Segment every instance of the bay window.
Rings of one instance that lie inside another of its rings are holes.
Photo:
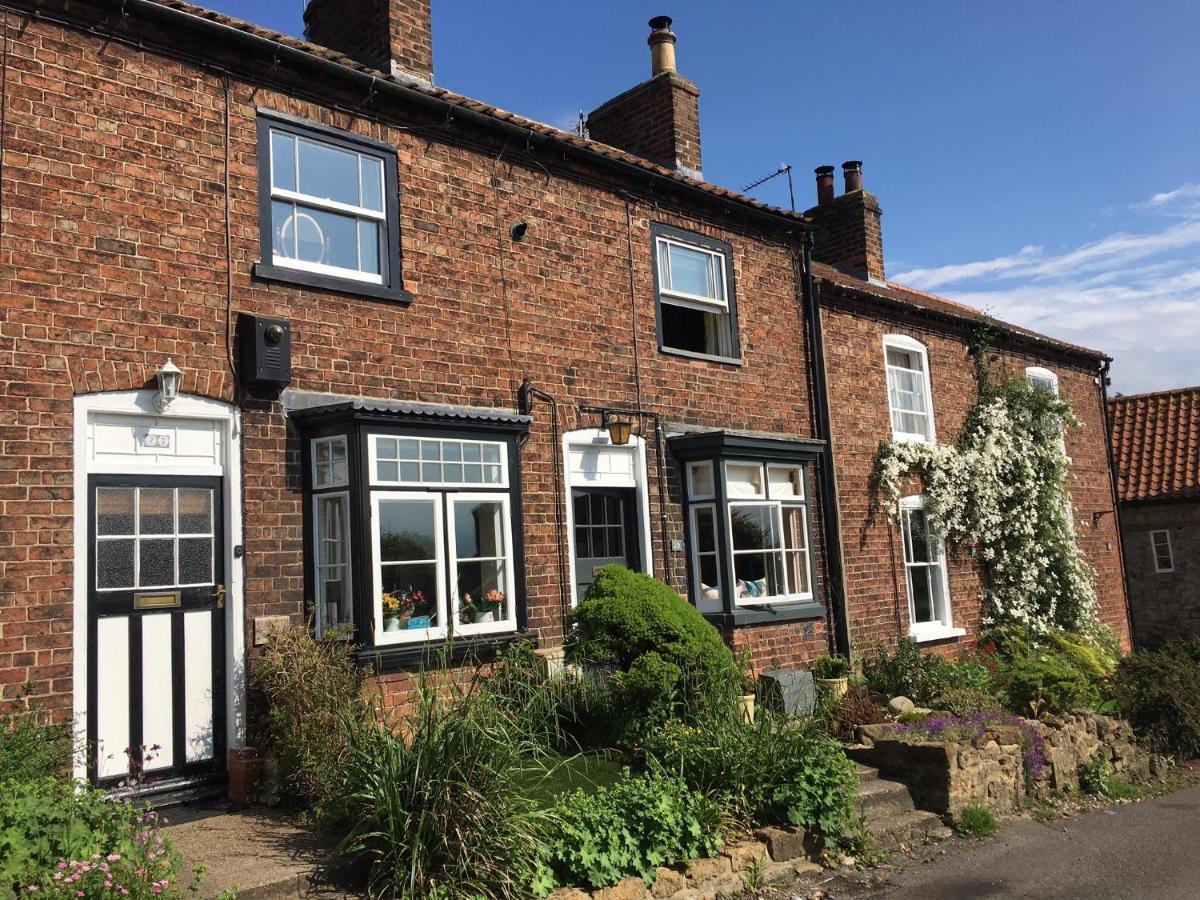
[[[503,640],[523,626],[523,574],[519,564],[519,506],[510,495],[517,478],[517,437],[527,429],[527,417],[504,413],[463,412],[463,419],[406,409],[393,415],[359,408],[352,402],[306,408],[292,414],[307,436],[312,558],[310,567],[316,626],[320,634],[336,628],[354,636],[362,658],[402,666],[425,660],[449,639],[455,654],[482,641]]]
[[[821,614],[813,571],[810,473],[822,446],[808,441],[749,437],[721,432],[684,435],[672,439],[672,450],[682,461],[685,475],[687,536],[692,600],[708,617],[740,624],[789,618],[814,617]]]

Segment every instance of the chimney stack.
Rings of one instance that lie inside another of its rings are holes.
[[[881,222],[882,212],[876,197],[863,189],[861,161],[853,160],[842,164],[846,191],[840,196],[834,197],[834,167],[822,166],[816,169],[818,204],[806,213],[815,225],[813,256],[815,260],[866,280],[881,283],[885,280]]]
[[[304,13],[305,37],[311,42],[342,53],[358,62],[406,80],[431,85],[433,81],[433,62],[430,0],[309,0]]]
[[[658,15],[649,21],[652,77],[603,104],[588,116],[587,127],[591,138],[642,157],[665,167],[696,178],[702,178],[699,117],[699,90],[695,84],[677,73],[675,52],[676,36],[671,30],[672,18]]]
[[[834,166],[825,165],[818,167],[814,170],[816,176],[818,205],[823,207],[832,202],[835,196],[834,173]]]

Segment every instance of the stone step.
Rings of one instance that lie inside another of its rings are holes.
[[[879,779],[879,769],[861,764],[856,764],[856,772],[861,784],[865,784]]]
[[[933,839],[944,839],[951,835],[950,829],[945,826],[939,816],[930,812],[914,810],[905,814],[872,821],[868,815],[868,829],[871,835],[875,849],[885,852],[893,851],[903,844],[921,843]]]
[[[862,785],[857,794],[862,803],[869,821],[899,815],[913,811],[915,807],[912,797],[907,787],[903,783],[877,778]]]

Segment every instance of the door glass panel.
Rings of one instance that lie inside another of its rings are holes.
[[[179,585],[200,585],[213,583],[212,568],[213,547],[211,538],[187,538],[179,540]]]
[[[212,534],[212,491],[205,489],[180,489],[178,493],[179,534]]]
[[[166,535],[173,534],[175,529],[174,508],[175,490],[170,488],[141,488],[139,492],[139,534],[144,535]]]
[[[170,539],[155,539],[139,541],[139,566],[138,587],[148,587],[173,586],[175,582],[174,549],[174,540]]]
[[[96,588],[101,589],[132,588],[134,584],[134,552],[135,540],[131,539],[106,540],[97,542],[95,549],[96,555]]]
[[[134,488],[99,488],[96,492],[96,535],[132,535],[134,531]]]

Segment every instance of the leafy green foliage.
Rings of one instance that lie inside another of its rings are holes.
[[[1113,769],[1112,764],[1105,752],[1101,750],[1096,753],[1080,767],[1079,776],[1081,789],[1086,793],[1099,798],[1108,798],[1112,795],[1113,781]]]
[[[993,676],[989,667],[981,658],[970,656],[953,661],[932,653],[922,653],[918,645],[907,639],[901,639],[892,653],[880,644],[873,656],[865,659],[864,675],[870,688],[889,697],[906,696],[918,705],[946,708],[943,699],[950,692],[968,690],[988,695],[993,690]]]
[[[990,631],[985,639],[995,650],[995,659],[998,669],[996,680],[1009,710],[1021,716],[1044,712],[1061,712],[1079,708],[1097,709],[1109,692],[1109,680],[1116,666],[1115,648],[1092,637],[1052,628],[1042,631],[1020,626],[1010,625]]]
[[[618,565],[603,568],[570,618],[575,627],[566,653],[573,662],[613,667],[614,711],[620,718],[615,727],[627,740],[638,736],[658,722],[711,703],[721,703],[740,690],[741,677],[737,663],[717,630],[692,606],[662,582]]]
[[[135,809],[129,804],[110,801],[102,792],[78,786],[68,779],[47,776],[25,781],[9,780],[0,785],[0,899],[29,894],[28,887],[34,885],[38,896],[75,898],[79,889],[88,897],[179,897],[171,886],[178,874],[179,860],[158,833],[156,815]]]
[[[817,658],[812,669],[815,678],[824,679],[834,679],[846,677],[850,674],[850,661],[844,657],[823,655]]]
[[[350,642],[333,638],[317,640],[305,626],[273,630],[251,672],[252,687],[265,699],[264,729],[267,751],[276,759],[282,786],[290,797],[311,809],[320,821],[336,817],[349,752],[350,730],[368,717],[369,705],[364,690],[366,673],[353,661]]]
[[[945,711],[957,716],[964,717],[979,713],[998,711],[1003,710],[1003,703],[995,694],[968,687],[949,687],[940,691],[933,702],[937,709]]]
[[[994,815],[985,807],[977,803],[972,803],[964,807],[955,821],[954,826],[956,832],[963,837],[975,839],[986,837],[994,833],[999,827]]]
[[[866,685],[852,683],[845,694],[835,701],[827,701],[821,706],[820,714],[825,728],[831,736],[841,741],[850,742],[854,740],[856,726],[886,722],[886,710],[871,699],[870,692]]]
[[[818,721],[791,719],[763,710],[750,725],[731,715],[706,714],[693,724],[673,720],[646,737],[645,753],[670,770],[678,772],[690,788],[719,799],[730,815],[748,824],[791,824],[804,826],[820,835],[829,844],[836,844],[853,826],[858,781],[854,768],[841,749],[841,745],[822,731]]]
[[[721,809],[716,802],[689,789],[683,780],[653,768],[642,776],[626,771],[620,780],[591,794],[578,791],[565,797],[553,811],[554,827],[548,853],[550,866],[561,882],[599,888],[617,883],[620,879],[633,873],[652,885],[656,868],[715,854],[721,843]]]
[[[1156,752],[1176,754],[1183,757],[1200,757],[1200,674],[1200,638],[1187,642],[1174,642],[1159,650],[1135,652],[1121,661],[1113,681],[1113,695],[1121,715],[1129,720],[1140,739]]]
[[[71,761],[74,739],[69,725],[50,724],[49,715],[35,705],[22,702],[13,712],[0,716],[0,781],[7,780],[27,781],[53,774],[65,774]]]

